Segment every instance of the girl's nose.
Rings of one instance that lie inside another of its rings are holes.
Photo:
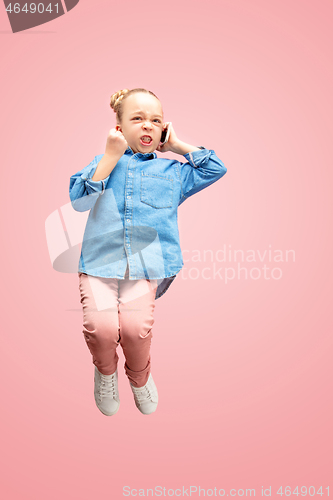
[[[143,127],[146,129],[150,129],[151,127],[151,125],[149,121],[145,121],[144,123],[143,121]]]

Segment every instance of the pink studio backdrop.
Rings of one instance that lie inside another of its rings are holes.
[[[240,495],[251,488],[261,497],[261,488],[271,488],[271,496],[279,499],[278,488],[314,487],[316,494],[321,486],[324,499],[332,492],[332,269],[332,2],[252,0],[191,2],[183,0],[147,3],[82,0],[67,14],[47,24],[12,35],[4,7],[0,7],[0,40],[2,47],[1,139],[2,308],[1,411],[1,498],[8,500],[62,500],[119,499],[130,489],[165,487],[165,497],[183,486],[195,498],[224,488],[225,496]],[[104,150],[106,135],[115,122],[108,98],[115,90],[143,86],[160,96],[167,122],[171,120],[180,139],[215,150],[229,171],[220,181],[182,204],[178,214],[185,267],[167,293],[157,301],[152,346],[152,370],[160,395],[158,411],[145,417],[136,410],[123,368],[124,359],[120,349],[120,409],[117,415],[107,418],[96,409],[93,397],[93,365],[82,335],[82,317],[77,275],[57,272],[52,268],[45,235],[45,222],[51,213],[69,203],[69,178]],[[230,259],[222,260],[223,250],[231,251]]]

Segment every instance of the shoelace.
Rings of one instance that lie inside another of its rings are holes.
[[[139,404],[148,400],[151,401],[152,395],[148,387],[139,388],[133,387],[134,396]]]
[[[116,395],[115,375],[111,378],[105,378],[102,373],[101,376],[101,381],[99,389],[99,393],[101,397],[105,397],[110,396],[115,397]]]

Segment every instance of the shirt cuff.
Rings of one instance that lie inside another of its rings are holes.
[[[82,174],[81,177],[82,180],[85,184],[88,194],[98,193],[103,194],[104,194],[106,181],[107,181],[108,177],[105,179],[97,181],[92,181],[91,178],[94,174],[96,167],[87,175],[88,174]]]
[[[197,147],[201,150],[197,151],[193,151],[185,154],[184,156],[193,167],[197,168],[202,166],[206,163],[207,163],[211,155],[212,151],[207,149],[202,146]]]

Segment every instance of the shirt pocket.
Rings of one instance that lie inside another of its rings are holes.
[[[172,207],[173,201],[173,181],[172,177],[143,173],[142,171],[141,179],[141,183],[140,198],[142,202],[154,208],[160,209],[164,208],[168,208]]]

